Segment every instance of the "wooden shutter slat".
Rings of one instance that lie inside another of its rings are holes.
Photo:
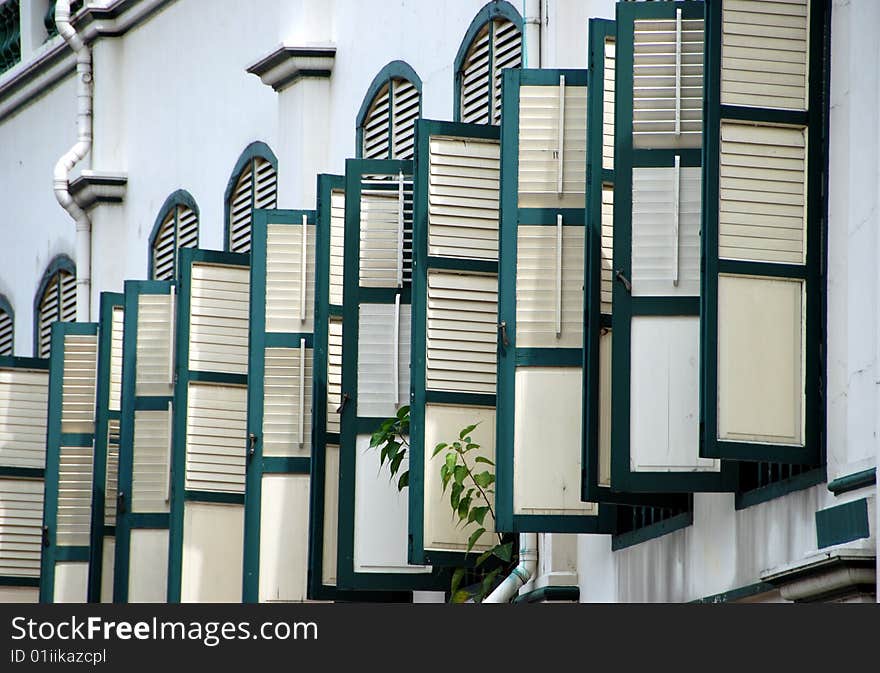
[[[247,374],[249,321],[249,269],[197,263],[193,265],[192,276],[189,368],[193,370],[243,374]]]
[[[404,304],[400,306],[398,337],[398,373],[397,377],[398,391],[394,391],[392,372],[395,365],[392,359],[395,311],[394,304],[374,304],[362,303],[359,308],[358,365],[358,386],[357,415],[363,417],[389,417],[394,415],[400,405],[405,403],[409,395],[409,375],[411,320],[411,307]]]
[[[123,350],[123,335],[124,309],[120,305],[112,308],[111,319],[111,334],[109,384],[109,396],[108,407],[110,411],[121,411]]]
[[[300,348],[266,348],[265,353],[263,417],[263,456],[310,456],[312,405],[312,373],[313,349],[307,348],[305,356],[305,377],[303,387],[304,399],[299,400],[300,384]],[[301,435],[304,442],[298,442]],[[304,424],[300,429],[301,418]]]
[[[185,483],[188,490],[219,492],[244,493],[245,481],[245,451],[247,432],[246,420],[247,412],[247,389],[243,387],[198,383],[190,383],[188,389],[188,401],[186,435],[186,468]]]
[[[120,419],[110,419],[108,423],[106,448],[105,479],[104,522],[104,526],[114,526],[116,522],[119,464]]]
[[[315,235],[306,235],[306,306],[301,314],[302,282],[301,266],[303,257],[302,226],[278,225],[269,224],[267,228],[266,251],[265,328],[267,332],[277,332],[296,333],[313,331],[315,291]],[[238,295],[228,295],[236,300]],[[305,320],[300,319],[300,315],[305,315]]]
[[[94,433],[95,405],[97,357],[97,337],[93,335],[83,335],[67,334],[64,338],[64,361],[62,391],[61,433]]]
[[[40,563],[42,547],[42,530],[44,484],[42,480],[2,478],[0,482],[0,576],[39,578],[40,574]]]
[[[135,383],[137,396],[171,396],[172,388],[169,373],[170,367],[169,360],[172,356],[170,321],[171,299],[170,295],[162,295],[141,293],[138,297],[138,316],[136,342],[136,362]]]
[[[13,369],[2,369],[0,373],[0,442],[0,464],[11,467],[43,469],[45,464],[48,391],[48,373]]]
[[[336,434],[340,433],[340,415],[337,411],[341,404],[342,398],[342,334],[343,326],[341,317],[331,317],[328,323],[327,389],[327,432]]]

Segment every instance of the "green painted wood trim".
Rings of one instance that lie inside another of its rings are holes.
[[[131,530],[140,529],[152,529],[167,530],[169,527],[170,515],[167,513],[141,513],[133,512],[128,515],[128,522]]]
[[[773,591],[777,588],[770,583],[764,582],[757,582],[752,584],[747,585],[715,594],[703,597],[692,602],[692,603],[703,604],[731,603],[742,601],[744,599]]]
[[[55,559],[56,563],[61,562],[81,562],[90,563],[90,553],[91,551],[89,546],[57,546],[55,552]]]
[[[214,503],[223,504],[230,504],[245,505],[245,495],[236,493],[198,491],[192,490],[184,490],[183,499],[188,502]]]
[[[49,358],[39,358],[12,356],[0,356],[0,368],[19,368],[24,369],[49,370]]]
[[[72,259],[66,254],[59,254],[52,259],[45,270],[40,282],[36,293],[34,297],[33,310],[34,358],[39,358],[39,347],[40,331],[39,327],[40,305],[49,283],[56,274],[62,271],[69,273],[76,279],[76,266]],[[60,285],[58,283],[58,305],[61,306]]]
[[[148,272],[149,278],[154,280],[155,271],[153,254],[156,244],[156,240],[160,232],[161,226],[170,210],[179,206],[186,206],[195,213],[197,221],[196,238],[196,247],[198,247],[199,233],[198,223],[200,216],[199,208],[193,196],[187,190],[179,189],[168,196],[159,211],[148,240]],[[178,248],[177,235],[177,222],[175,215],[174,248]],[[176,277],[176,264],[172,275]]]
[[[276,333],[268,334],[266,330],[266,290],[269,226],[286,226],[301,227],[304,216],[307,227],[311,227],[310,240],[315,240],[316,212],[311,210],[253,210],[250,261],[250,336],[248,354],[248,398],[247,423],[248,433],[252,440],[247,453],[243,548],[242,598],[247,603],[259,602],[259,590],[262,490],[263,473],[310,473],[309,458],[263,457],[264,384],[265,378],[265,348],[278,346],[299,348],[303,338],[307,349],[313,346],[313,336],[309,333],[283,334]],[[307,440],[313,445],[313,436]]]
[[[827,486],[828,490],[838,496],[844,493],[848,492],[876,484],[876,468],[872,468],[839,477],[829,482]]]
[[[22,587],[39,588],[40,584],[40,578],[35,577],[0,576],[0,586],[11,587]]]
[[[793,477],[758,488],[746,491],[738,491],[735,496],[735,509],[740,510],[772,500],[797,491],[812,487],[826,481],[826,467],[822,466],[802,473]]]
[[[859,539],[870,537],[868,502],[867,498],[863,498],[818,511],[815,515],[817,538],[817,545],[819,549]]]
[[[643,542],[663,536],[670,533],[687,527],[693,524],[693,509],[667,519],[629,532],[612,535],[612,551],[619,551]]]
[[[471,22],[461,42],[454,61],[454,93],[453,120],[458,123],[461,119],[461,104],[462,70],[469,50],[475,37],[484,26],[496,18],[504,18],[515,24],[522,35],[523,21],[521,16],[514,6],[502,0],[494,0],[483,6]],[[492,63],[493,53],[491,34],[492,29],[490,26],[490,35],[488,61]],[[491,98],[492,87],[491,75],[488,94]],[[525,60],[525,49],[523,49],[523,60]]]
[[[230,231],[231,197],[242,172],[248,164],[258,157],[267,160],[278,172],[278,159],[267,143],[260,141],[253,141],[242,152],[236,162],[229,178],[224,194],[224,252],[230,252]],[[256,190],[252,190],[251,208],[254,207],[253,194]],[[254,172],[252,172],[251,180],[253,187],[255,178]]]
[[[124,306],[124,295],[120,293],[101,292],[100,298],[98,336],[98,352],[95,431],[94,440],[90,542],[92,560],[89,567],[87,599],[90,603],[100,603],[103,569],[103,551],[105,532],[104,528],[106,475],[110,419],[120,419],[120,411],[110,411],[110,372],[112,341],[112,323],[113,309]]]
[[[578,586],[547,586],[519,595],[511,603],[518,604],[543,603],[552,601],[561,602],[579,602],[580,596],[580,590]]]
[[[42,468],[29,468],[6,466],[0,466],[0,477],[13,477],[42,479],[45,475],[45,470]]]
[[[376,75],[368,88],[356,117],[356,158],[363,158],[363,134],[366,118],[380,90],[384,85],[388,84],[389,133],[388,142],[388,154],[387,159],[393,159],[393,145],[391,135],[391,127],[393,123],[393,93],[391,83],[392,79],[401,79],[409,81],[419,91],[419,112],[417,117],[421,117],[422,102],[421,98],[422,88],[422,81],[414,69],[407,62],[400,60],[394,60],[385,65]]]

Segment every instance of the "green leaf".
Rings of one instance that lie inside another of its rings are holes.
[[[443,489],[443,493],[445,493],[451,474],[446,465],[445,464],[441,467],[441,471],[440,471]]]
[[[400,477],[398,481],[398,490],[401,491],[409,485],[409,469],[408,471],[403,472]]]
[[[451,603],[465,603],[471,598],[471,594],[465,590],[458,590],[452,595],[451,599]]]
[[[494,548],[485,552],[479,556],[475,562],[475,567],[478,567],[484,563],[488,559],[493,555]]]
[[[480,448],[480,445],[472,442],[471,443],[470,438],[467,438],[467,443],[465,448],[465,452],[468,452]]]
[[[493,555],[505,562],[510,562],[512,557],[513,543],[509,542],[507,543],[498,545],[491,550]]]
[[[458,568],[454,571],[451,583],[451,589],[450,591],[451,595],[455,595],[460,585],[465,573],[465,568]]]
[[[462,450],[462,446],[460,442],[454,442],[452,445],[455,450],[460,453]]]
[[[439,452],[446,448],[447,448],[448,444],[444,443],[440,443],[435,447],[432,454],[432,458],[436,456]]]
[[[480,487],[484,488],[495,482],[495,476],[487,471],[486,471],[473,475],[474,480]]]
[[[481,536],[486,532],[486,528],[481,527],[476,530],[469,536],[467,548],[467,553],[469,553],[472,549]]]
[[[463,490],[463,486],[458,483],[453,483],[451,491],[451,495],[450,502],[453,510],[457,510]]]
[[[475,521],[480,525],[484,524],[485,517],[488,512],[490,508],[487,506],[483,506],[479,507],[474,507],[470,512],[468,519],[468,523]]]
[[[390,465],[391,473],[392,475],[396,474],[406,453],[406,450],[399,450],[396,454],[392,459]]]
[[[470,494],[468,494],[460,500],[458,507],[458,512],[459,520],[462,521],[466,520],[469,512],[472,498]]]
[[[463,439],[469,435],[477,426],[477,424],[473,424],[462,429],[459,435],[459,439]]]
[[[445,459],[445,463],[450,473],[454,470],[457,462],[456,454],[450,452],[446,454]]]
[[[484,598],[488,596],[493,587],[496,578],[500,572],[502,568],[496,568],[486,575],[486,576],[482,581],[480,590],[478,596],[478,602],[482,602]]]
[[[484,463],[493,466],[496,464],[493,461],[487,458],[482,456],[479,456],[474,459],[475,463]]]
[[[467,468],[463,465],[456,465],[454,469],[454,478],[456,483],[463,484],[464,479],[468,474]]]
[[[403,420],[409,415],[410,411],[409,405],[404,405],[398,409],[396,416],[398,420]]]

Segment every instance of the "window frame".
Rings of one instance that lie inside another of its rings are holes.
[[[230,175],[224,194],[224,230],[223,251],[233,254],[248,254],[246,253],[231,253],[230,239],[231,229],[231,207],[234,191],[244,169],[257,158],[261,158],[270,163],[276,172],[276,208],[277,206],[277,189],[280,182],[278,174],[278,161],[277,157],[268,144],[262,141],[253,141],[245,148],[239,156]],[[251,174],[251,212],[254,208],[256,193],[256,171],[252,169]],[[253,227],[253,219],[251,219],[251,230]],[[180,260],[178,255],[178,265]]]
[[[368,88],[356,117],[356,138],[355,157],[359,159],[363,158],[363,143],[364,127],[369,114],[382,88],[387,84],[388,107],[389,111],[388,144],[388,155],[377,160],[398,160],[398,157],[393,157],[393,134],[392,130],[394,126],[393,85],[393,79],[399,79],[406,80],[415,87],[419,95],[419,111],[416,119],[421,118],[423,104],[422,95],[422,81],[416,72],[407,62],[400,60],[394,60],[385,65],[376,75]]]
[[[198,247],[200,234],[200,213],[197,203],[190,193],[183,189],[178,189],[168,196],[159,211],[149,238],[148,253],[148,276],[150,280],[167,280],[172,281],[176,278],[179,258],[179,218],[176,210],[178,206],[184,206],[190,209],[196,216],[196,243],[194,247]],[[173,271],[171,279],[155,279],[155,248],[161,231],[162,225],[172,209],[174,209],[174,261],[172,267]]]
[[[62,253],[55,256],[48,265],[42,277],[35,295],[33,315],[34,335],[34,358],[40,358],[40,326],[41,306],[47,289],[54,276],[61,272],[65,272],[73,276],[75,282],[77,278],[75,262],[67,255]],[[61,314],[61,285],[59,281],[58,286],[58,293],[59,317]]]

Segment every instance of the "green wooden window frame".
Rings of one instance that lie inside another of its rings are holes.
[[[173,402],[173,396],[138,395],[136,386],[139,312],[139,298],[145,295],[167,296],[172,294],[174,283],[169,281],[139,281],[127,280],[124,285],[124,317],[122,395],[122,416],[124,420],[121,425],[115,549],[113,591],[113,602],[126,603],[129,599],[131,536],[133,530],[169,530],[170,516],[168,512],[132,512],[135,416],[137,410],[166,411]]]
[[[92,476],[93,489],[90,533],[91,545],[91,562],[89,568],[88,591],[88,602],[101,603],[101,594],[104,556],[103,552],[105,537],[115,537],[115,525],[108,525],[105,519],[105,504],[107,481],[107,457],[110,450],[111,425],[114,421],[121,426],[122,410],[110,410],[111,384],[112,321],[114,309],[124,307],[124,295],[120,293],[102,292],[100,298],[98,333],[98,354],[95,433]],[[116,435],[118,456],[120,436]]]
[[[393,84],[393,80],[404,80],[410,83],[418,93],[418,109],[417,118],[421,117],[422,103],[422,81],[414,69],[407,63],[401,60],[395,60],[383,67],[375,77],[368,88],[356,118],[356,158],[363,158],[364,130],[370,114],[378,101],[378,97],[384,87],[388,87],[384,93],[387,97],[388,113],[388,154],[381,159],[411,159],[411,157],[399,157],[394,155],[393,138],[393,133],[395,114]]]
[[[280,347],[314,349],[314,335],[310,332],[268,332],[266,328],[266,308],[268,237],[268,226],[285,225],[300,228],[304,225],[312,232],[307,234],[313,242],[316,230],[316,213],[312,210],[254,210],[250,258],[250,328],[248,374],[248,432],[250,440],[246,464],[243,564],[243,601],[247,603],[259,602],[260,545],[263,474],[286,474],[309,475],[311,470],[311,458],[303,456],[291,457],[263,456],[264,389],[266,349]],[[313,447],[312,437],[304,438]],[[306,278],[307,283],[315,282],[313,278]]]
[[[199,233],[199,209],[197,203],[190,193],[185,190],[176,190],[165,201],[159,211],[149,238],[148,262],[149,278],[153,280],[173,280],[176,275],[178,252],[180,246],[179,235],[180,231],[179,212],[179,207],[185,207],[194,213],[196,222],[196,233],[193,247],[198,247]],[[173,238],[174,259],[171,268],[171,278],[156,278],[157,269],[155,267],[156,250],[162,231],[162,226],[168,217],[173,214],[172,234]]]
[[[256,186],[256,177],[255,162],[257,158],[261,159],[269,163],[275,171],[276,188],[276,202],[277,204],[278,166],[277,157],[267,143],[260,141],[254,141],[245,148],[237,160],[227,184],[224,195],[224,251],[231,252],[232,203],[235,194],[235,190],[243,171],[250,166],[251,172],[251,197],[250,204],[252,210],[255,206]],[[254,221],[251,219],[251,229]]]
[[[72,259],[65,254],[59,254],[52,259],[43,275],[34,298],[33,320],[34,328],[34,357],[41,357],[50,358],[50,353],[41,356],[40,319],[44,309],[43,305],[47,295],[47,290],[51,282],[57,278],[56,287],[59,316],[63,313],[62,308],[63,294],[61,290],[62,275],[69,275],[76,279],[76,266]],[[75,317],[75,304],[73,310]],[[71,307],[67,307],[69,311]]]
[[[98,323],[57,322],[52,325],[49,394],[47,428],[47,439],[43,525],[43,552],[41,560],[40,587],[40,603],[54,603],[55,578],[56,564],[62,561],[90,563],[91,550],[89,545],[64,546],[57,544],[57,513],[59,497],[59,475],[61,446],[94,448],[95,433],[62,433],[63,382],[64,364],[64,340],[67,335],[98,336]]]
[[[583,368],[583,348],[517,348],[517,300],[518,226],[544,225],[556,228],[557,217],[561,215],[564,228],[584,227],[586,211],[579,208],[531,208],[519,206],[519,163],[520,87],[525,86],[558,87],[563,76],[566,86],[586,87],[588,83],[586,70],[551,70],[509,69],[504,73],[501,137],[502,149],[498,304],[499,322],[505,325],[509,345],[502,343],[498,349],[496,436],[497,489],[495,502],[499,530],[518,532],[608,533],[614,530],[614,506],[601,504],[596,515],[553,515],[515,514],[514,499],[516,463],[514,457],[515,408],[515,377],[518,369],[530,367],[554,367]],[[588,268],[586,256],[584,263],[585,274]]]
[[[189,368],[192,271],[195,264],[203,263],[232,267],[248,268],[250,253],[235,253],[186,248],[180,254],[178,276],[179,292],[177,304],[173,430],[171,496],[169,535],[168,603],[177,603],[181,602],[182,578],[184,506],[185,502],[224,503],[244,506],[246,494],[206,492],[186,489],[186,441],[188,390],[190,382],[199,382],[248,387],[248,375],[219,372],[194,371]],[[246,450],[243,444],[242,453]]]

